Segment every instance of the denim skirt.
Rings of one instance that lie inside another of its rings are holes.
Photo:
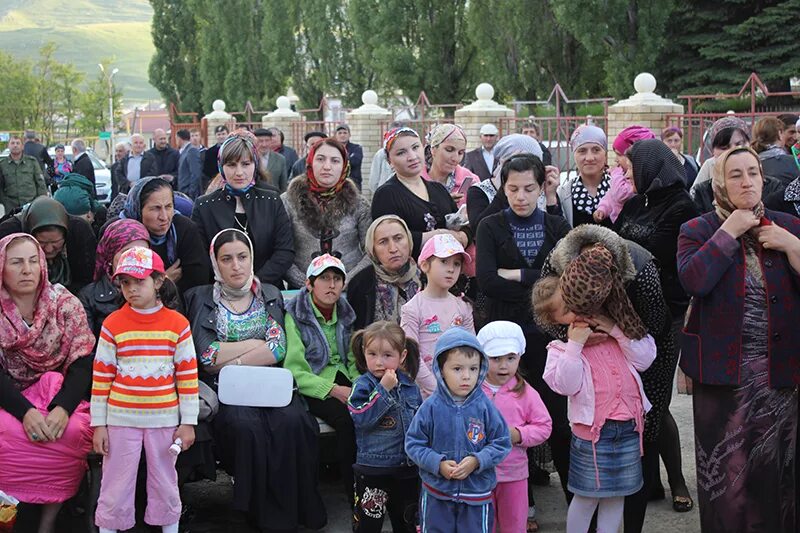
[[[570,460],[568,480],[568,488],[571,492],[582,496],[598,498],[625,496],[633,494],[640,490],[643,484],[639,434],[635,430],[635,421],[623,421],[607,420],[603,426],[597,443],[572,436],[570,451]]]

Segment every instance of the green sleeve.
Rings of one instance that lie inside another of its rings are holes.
[[[347,368],[348,372],[351,382],[355,382],[356,380],[361,374],[357,368],[354,355],[352,351],[348,351],[347,358]]]
[[[287,314],[285,318],[285,326],[287,341],[287,348],[283,366],[291,371],[298,386],[299,392],[303,395],[323,400],[327,397],[334,385],[333,381],[328,380],[313,373],[305,357],[305,347],[301,338],[299,330],[292,316]]]
[[[35,178],[36,192],[37,196],[47,195],[47,189],[44,177],[41,171],[39,171],[34,174],[36,174]],[[38,161],[36,161],[37,166],[38,168]]]

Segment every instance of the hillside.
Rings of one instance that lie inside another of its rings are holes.
[[[150,59],[154,51],[150,31],[152,8],[147,0],[73,0],[69,2],[50,0],[1,0],[0,5],[0,48],[17,58],[37,58],[39,48],[49,40],[57,44],[56,58],[73,64],[92,78],[100,72],[96,64],[103,58],[113,58],[115,67],[121,70],[113,79],[123,89],[125,102],[138,102],[160,98],[158,91],[149,84],[147,70]]]

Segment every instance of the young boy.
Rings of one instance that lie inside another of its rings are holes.
[[[306,270],[306,286],[292,299],[286,303],[285,327],[287,340],[287,351],[283,366],[292,372],[300,393],[305,397],[310,412],[332,426],[336,432],[338,459],[346,495],[352,505],[354,496],[353,487],[354,480],[352,466],[356,459],[356,445],[354,427],[347,406],[352,384],[359,375],[350,346],[350,337],[355,316],[353,309],[342,295],[346,275],[345,266],[339,259],[328,254],[324,254],[314,259]]]
[[[433,395],[423,403],[413,420],[406,436],[406,452],[411,460],[419,466],[422,485],[419,510],[421,531],[470,533],[488,533],[493,530],[494,512],[491,500],[496,483],[495,468],[511,451],[511,442],[507,426],[502,416],[482,391],[481,386],[488,370],[488,363],[477,338],[462,328],[450,328],[436,342],[433,369],[438,385]]]

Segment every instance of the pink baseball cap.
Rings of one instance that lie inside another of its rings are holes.
[[[457,254],[461,254],[465,263],[469,263],[473,260],[465,251],[463,247],[457,239],[452,234],[447,233],[435,235],[426,242],[421,251],[419,258],[420,263],[433,256],[443,259]]]
[[[114,273],[114,278],[122,274],[128,275],[138,279],[145,279],[153,272],[165,273],[165,269],[163,261],[159,255],[149,248],[139,247],[134,247],[124,251],[120,258]]]

